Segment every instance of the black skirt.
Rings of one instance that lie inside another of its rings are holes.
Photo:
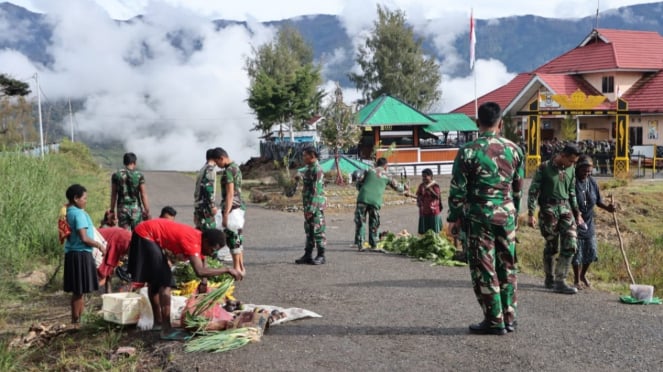
[[[64,291],[79,295],[99,290],[96,267],[92,253],[81,251],[72,251],[65,254],[64,269]]]
[[[158,244],[153,241],[143,238],[134,232],[132,236],[129,252],[128,270],[131,275],[133,282],[145,283],[149,284],[151,288],[168,287],[175,287],[176,284],[170,267],[167,258]]]

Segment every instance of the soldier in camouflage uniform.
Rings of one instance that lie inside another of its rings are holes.
[[[308,147],[303,150],[303,160],[307,166],[303,174],[296,176],[302,179],[303,184],[302,193],[303,206],[305,221],[304,225],[306,236],[305,254],[294,262],[297,264],[305,264],[320,265],[326,263],[325,253],[326,239],[325,233],[326,227],[324,216],[324,210],[326,206],[326,199],[324,195],[324,173],[318,161],[318,152],[312,147]],[[317,246],[317,256],[312,258],[313,249]]]
[[[217,147],[221,152],[221,165],[224,169],[221,176],[221,192],[222,198],[221,207],[223,218],[222,223],[227,242],[232,256],[234,269],[238,270],[243,276],[245,273],[245,268],[243,262],[243,244],[244,238],[242,234],[242,227],[235,232],[227,228],[229,215],[233,210],[238,209],[245,211],[246,207],[241,197],[242,174],[238,164],[230,159],[226,151]]]
[[[217,209],[215,205],[216,187],[216,172],[215,167],[221,164],[221,152],[216,149],[209,149],[206,153],[206,164],[200,169],[195,182],[194,199],[194,224],[196,228],[202,231],[217,228],[215,220]]]
[[[528,198],[528,224],[532,227],[536,226],[537,220],[534,215],[537,204],[539,205],[539,228],[546,242],[543,254],[543,263],[545,275],[545,287],[559,293],[572,294],[576,293],[577,289],[566,284],[565,280],[577,247],[577,224],[583,224],[578,205],[575,190],[575,164],[580,154],[576,144],[568,144],[550,160],[541,164],[537,169],[531,183]],[[560,253],[556,266],[554,262],[554,256]]]
[[[112,175],[111,180],[111,202],[109,212],[109,219],[113,222],[117,221],[118,226],[131,230],[139,223],[150,218],[150,213],[144,176],[140,171],[136,170],[137,156],[133,153],[125,153],[123,157],[124,168],[119,170]]]
[[[380,209],[383,203],[383,198],[384,192],[387,186],[401,193],[409,189],[407,185],[398,183],[386,174],[387,166],[387,159],[383,157],[377,160],[376,167],[365,172],[356,182],[356,187],[359,191],[356,203],[355,217],[354,220],[356,226],[354,242],[357,244],[359,251],[363,251],[363,244],[365,240],[365,233],[366,217],[368,214],[369,240],[369,244],[372,249],[376,248],[378,240],[378,231],[380,224]]]
[[[518,212],[522,193],[522,182],[524,171],[523,155],[518,145],[497,134],[501,127],[501,117],[500,108],[495,102],[488,102],[481,105],[478,110],[479,137],[459,150],[453,166],[449,198],[448,235],[458,237],[460,229],[465,231],[463,243],[466,251],[470,269],[474,292],[484,314],[484,321],[469,326],[470,333],[502,335],[515,330],[515,323],[517,303],[517,281],[515,263],[515,244]]]

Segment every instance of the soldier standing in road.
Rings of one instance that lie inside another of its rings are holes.
[[[575,294],[577,289],[566,284],[566,278],[577,247],[577,225],[583,223],[578,206],[575,189],[575,164],[580,154],[578,147],[571,142],[565,146],[560,153],[554,155],[552,159],[541,164],[537,169],[530,185],[528,199],[528,224],[532,227],[536,226],[537,220],[534,214],[538,202],[539,208],[539,219],[538,224],[542,235],[546,241],[543,256],[543,264],[545,275],[544,286],[559,293],[570,294]],[[558,252],[557,265],[553,261]]]
[[[297,264],[305,264],[320,265],[326,263],[325,253],[326,239],[325,233],[326,227],[324,216],[324,210],[326,207],[326,198],[324,195],[324,173],[318,161],[318,152],[312,147],[307,147],[303,149],[303,160],[307,167],[303,174],[296,176],[301,178],[303,182],[302,194],[303,206],[305,221],[304,225],[306,236],[305,254],[294,262]],[[312,254],[314,247],[317,247],[317,256],[313,259]]]
[[[380,217],[379,212],[383,202],[383,196],[387,186],[401,193],[409,189],[407,185],[398,183],[386,174],[388,164],[386,158],[382,157],[377,160],[375,168],[367,170],[356,182],[356,187],[359,191],[357,199],[354,220],[356,228],[354,241],[360,252],[364,249],[366,217],[368,214],[369,238],[369,244],[372,249],[376,248],[378,240],[378,231],[380,224]]]
[[[222,225],[232,257],[234,269],[245,275],[245,268],[243,262],[243,244],[244,238],[242,234],[242,226],[235,231],[228,228],[228,223],[229,215],[235,210],[245,211],[246,207],[241,197],[242,174],[238,164],[229,158],[228,153],[221,148],[217,148],[221,155],[221,159],[219,166],[224,168],[221,177],[221,189],[222,199],[221,204],[222,218]]]
[[[517,299],[516,293],[517,285],[515,262],[515,243],[519,206],[522,193],[523,165],[523,155],[518,145],[498,135],[502,122],[499,104],[488,102],[481,105],[478,110],[478,118],[479,136],[475,141],[467,143],[458,153],[453,166],[449,197],[448,234],[452,236],[458,236],[458,230],[463,229],[466,237],[463,242],[466,251],[470,268],[474,292],[484,314],[484,321],[469,326],[470,333],[503,335],[515,330]]]
[[[150,212],[145,183],[145,179],[142,173],[136,169],[137,158],[134,153],[129,152],[124,154],[123,158],[124,168],[119,170],[111,176],[111,198],[109,218],[113,222],[117,220],[118,226],[131,230],[139,223],[150,218]]]
[[[209,149],[206,153],[206,163],[199,171],[195,184],[194,197],[194,224],[200,231],[217,228],[215,220],[217,209],[215,205],[216,189],[216,172],[215,167],[221,163],[221,152],[217,149]]]

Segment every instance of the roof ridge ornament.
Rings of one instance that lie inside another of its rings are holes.
[[[579,89],[569,95],[557,94],[552,95],[552,100],[558,103],[562,108],[571,109],[592,109],[596,107],[605,101],[606,97],[601,95],[595,96],[591,95],[587,95]]]

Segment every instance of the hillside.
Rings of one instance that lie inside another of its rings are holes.
[[[597,24],[595,15],[577,19],[555,19],[528,15],[493,19],[477,19],[477,59],[496,59],[502,61],[510,72],[520,72],[529,71],[575,46]],[[332,15],[312,15],[283,20],[266,22],[265,25],[278,25],[287,22],[297,28],[312,45],[315,57],[323,66],[330,60],[337,50],[343,50],[343,59],[324,69],[325,79],[341,81],[342,85],[350,85],[346,75],[353,63],[354,53],[351,41],[339,17]],[[6,2],[0,4],[0,19],[5,21],[12,30],[22,32],[22,37],[0,37],[0,49],[14,49],[26,55],[30,60],[48,65],[53,62],[53,57],[49,55],[47,47],[50,41],[52,30],[44,15],[31,12],[21,7]],[[602,11],[599,16],[599,27],[608,28],[656,31],[663,34],[663,23],[659,22],[663,17],[663,2],[624,7]],[[455,38],[454,45],[460,55],[468,55],[467,33]],[[214,20],[217,29],[239,24],[247,26],[245,22],[239,22],[231,20]],[[444,55],[435,49],[430,39],[425,39],[424,44],[427,50],[443,61]],[[468,75],[467,65],[463,65],[451,73],[452,77]],[[440,20],[431,19],[431,25]]]

